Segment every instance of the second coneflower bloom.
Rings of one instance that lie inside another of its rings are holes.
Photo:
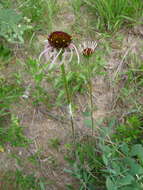
[[[79,45],[79,47],[81,54],[85,56],[85,57],[89,57],[94,53],[97,46],[97,42],[95,41],[85,41],[87,42],[83,42],[83,43]]]
[[[95,41],[85,41],[87,42],[82,42],[84,43],[80,45],[79,48],[82,55],[86,58],[87,58],[86,61],[85,67],[87,72],[86,75],[87,82],[89,91],[90,99],[91,118],[91,122],[92,136],[94,133],[94,122],[93,113],[94,109],[93,94],[92,78],[92,70],[90,66],[90,58],[95,51],[95,50],[97,46],[97,42]]]
[[[79,64],[79,55],[76,47],[73,43],[72,41],[72,37],[68,34],[64,32],[60,31],[57,31],[53,32],[49,35],[47,40],[46,41],[45,48],[41,53],[39,57],[39,61],[40,60],[42,56],[46,56],[45,57],[47,61],[51,61],[49,68],[52,68],[55,63],[57,63],[57,59],[59,58],[59,55],[61,58],[59,61],[59,65],[63,64],[65,61],[65,59],[67,63],[71,62],[73,55],[73,51],[75,50],[77,56],[78,62]],[[62,56],[60,56],[61,55],[62,53]]]

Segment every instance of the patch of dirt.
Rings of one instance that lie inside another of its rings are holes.
[[[0,171],[5,171],[19,169],[24,171],[28,173],[34,172],[36,177],[40,177],[42,176],[47,178],[49,183],[46,187],[46,190],[66,190],[65,184],[74,184],[76,188],[76,182],[69,175],[64,172],[64,168],[68,167],[64,157],[67,151],[66,146],[64,146],[72,141],[71,127],[68,118],[65,124],[64,119],[67,114],[65,109],[63,113],[60,109],[58,110],[50,110],[48,113],[47,110],[43,105],[37,108],[32,106],[30,102],[27,100],[21,102],[20,106],[15,105],[11,108],[11,112],[16,114],[20,119],[22,126],[25,126],[25,133],[28,138],[32,139],[33,143],[27,148],[13,148],[8,145],[5,148],[5,153],[0,152]],[[116,108],[116,104],[118,104],[116,100],[119,92],[119,86],[114,85],[114,81],[120,71],[121,73],[127,66],[126,58],[129,54],[127,53],[136,54],[143,57],[142,50],[142,39],[138,35],[126,34],[121,44],[115,49],[114,43],[111,44],[112,48],[112,52],[107,59],[107,63],[105,67],[107,74],[106,76],[95,77],[93,80],[93,98],[95,109],[93,116],[96,124],[100,119],[101,121],[106,117],[112,116],[115,111],[120,115],[124,108],[123,106],[119,111]],[[82,136],[91,134],[91,130],[85,126],[84,121],[83,113],[87,107],[89,103],[89,95],[79,95],[76,100],[79,107],[77,110],[77,114],[75,114],[75,124],[77,135]],[[67,1],[62,0],[63,4],[61,2],[60,6],[62,7],[61,12],[59,15],[58,20],[53,29],[58,30],[70,30],[75,20],[75,17],[70,8]],[[51,145],[51,140],[55,138],[59,140],[60,144],[56,150]],[[15,68],[11,65],[7,70],[9,76],[11,72],[15,72]],[[22,161],[22,163],[18,164],[18,159],[13,159],[12,155],[18,155]],[[29,157],[35,157],[36,164],[33,164],[30,160],[29,162]],[[44,36],[39,36],[39,41],[44,41]],[[26,84],[30,81],[25,77],[25,82]],[[120,87],[123,87],[124,83],[122,82]],[[82,26],[82,20],[81,23]]]

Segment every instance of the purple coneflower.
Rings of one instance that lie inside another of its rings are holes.
[[[97,46],[97,42],[95,41],[85,41],[87,42],[82,42],[84,43],[79,46],[80,51],[83,55],[87,57],[91,56],[94,52]]]
[[[79,55],[76,47],[72,42],[72,37],[68,34],[64,32],[60,31],[54,31],[56,32],[52,32],[48,37],[48,40],[46,40],[45,48],[44,51],[42,51],[39,57],[39,61],[43,55],[44,55],[47,61],[51,61],[51,63],[49,67],[51,69],[56,62],[59,56],[62,54],[62,58],[59,63],[59,65],[62,65],[66,59],[67,63],[71,62],[73,55],[73,50],[75,50],[78,60],[78,64],[79,62]]]
[[[93,96],[92,78],[91,75],[92,77],[92,70],[91,70],[89,65],[90,63],[90,58],[93,53],[94,53],[97,46],[97,42],[95,41],[85,41],[87,42],[82,42],[84,43],[79,46],[80,52],[81,52],[83,56],[87,58],[86,61],[85,68],[86,66],[87,74],[87,79],[89,91],[90,99],[91,116],[91,122],[92,136],[94,132],[94,122],[93,113],[94,109]]]

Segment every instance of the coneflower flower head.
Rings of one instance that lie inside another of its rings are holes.
[[[54,48],[60,49],[61,48],[65,48],[69,46],[72,40],[72,37],[68,34],[64,32],[58,31],[51,33],[48,38],[48,41],[50,45]]]
[[[50,70],[57,61],[58,57],[62,54],[62,58],[58,64],[60,65],[64,63],[66,59],[67,64],[68,63],[71,62],[71,61],[73,57],[73,50],[75,50],[77,56],[78,62],[79,64],[79,56],[78,51],[76,47],[72,42],[72,37],[68,34],[64,32],[60,31],[54,31],[56,32],[52,32],[48,37],[48,40],[44,41],[46,42],[44,51],[42,51],[39,57],[39,61],[43,55],[44,55],[47,61],[51,61],[51,63],[49,67]]]
[[[82,42],[84,43],[80,44],[79,48],[81,53],[86,57],[89,57],[94,53],[97,46],[97,42],[95,41],[85,41],[87,42]]]

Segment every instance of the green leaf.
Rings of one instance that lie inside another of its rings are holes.
[[[84,123],[87,128],[92,128],[92,123],[91,119],[86,119],[88,120],[84,120]]]
[[[22,23],[23,18],[21,14],[19,14],[15,11],[12,9],[0,9],[0,36],[4,37],[7,41],[12,42],[17,42],[22,43],[24,42],[23,35],[24,31],[33,28],[30,26],[26,25]]]
[[[13,9],[1,9],[0,12],[0,23],[3,22],[5,22],[5,24],[12,23],[17,24],[22,18],[22,16],[21,15],[16,13]]]
[[[129,153],[129,148],[127,144],[125,143],[123,143],[121,147],[121,151],[125,154],[128,155]]]
[[[119,187],[129,185],[133,182],[131,181],[134,181],[134,177],[130,175],[126,175],[128,176],[125,176],[121,179],[120,179],[116,182],[121,186]]]
[[[130,171],[132,175],[136,175],[143,174],[143,167],[140,167],[142,166],[137,163],[136,164],[136,160],[129,157],[126,157],[124,160],[125,163],[128,168],[130,168]]]
[[[35,74],[35,79],[37,82],[41,82],[43,78],[44,74],[43,76],[43,73],[41,73],[36,75]]]
[[[143,174],[143,166],[142,168],[139,164],[135,164],[135,163],[131,165],[131,173],[135,175]]]
[[[106,184],[107,190],[117,190],[117,188],[110,178],[108,177],[106,180]]]
[[[92,114],[91,113],[90,111],[87,111],[83,112],[83,114],[84,116],[88,117]]]
[[[105,156],[104,154],[102,157],[102,159],[103,161],[106,166],[108,165],[108,160]]]
[[[112,164],[113,170],[115,175],[120,175],[121,172],[120,163],[119,161],[116,161],[112,162]]]
[[[143,146],[141,144],[137,144],[133,146],[131,150],[131,156],[138,156],[141,161],[143,162]]]
[[[41,181],[40,180],[39,186],[40,184],[40,189],[42,190],[46,190],[45,187],[44,183]]]
[[[73,174],[73,171],[68,169],[64,169],[64,172],[68,173]]]

